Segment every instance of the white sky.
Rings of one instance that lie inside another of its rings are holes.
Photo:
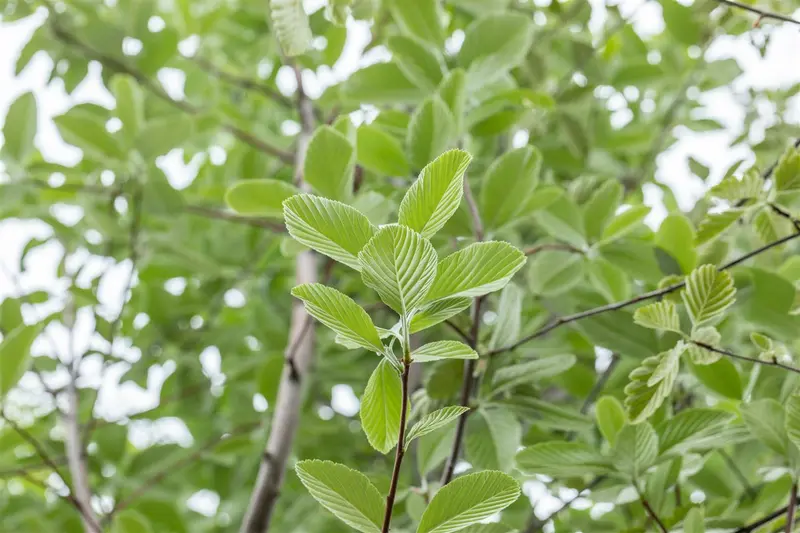
[[[729,89],[719,89],[702,96],[709,115],[729,127],[727,132],[696,134],[683,128],[676,131],[682,139],[658,160],[657,178],[672,187],[682,208],[689,209],[704,191],[705,184],[690,174],[686,161],[689,154],[711,168],[711,182],[719,178],[732,162],[749,155],[745,148],[729,149],[728,144],[741,133],[744,111],[736,99],[736,93],[751,88],[787,89],[800,81],[800,32],[796,26],[785,25],[772,31],[772,38],[767,54],[763,59],[750,42],[748,36],[718,38],[708,53],[709,60],[734,57],[745,72]],[[19,77],[14,78],[14,63],[20,50],[43,17],[41,12],[31,18],[11,23],[0,22],[0,117],[4,117],[11,102],[22,92],[32,90],[37,98],[39,117],[36,145],[49,160],[71,165],[79,160],[81,151],[61,141],[51,118],[79,102],[94,102],[113,108],[113,98],[101,84],[98,65],[94,65],[87,78],[71,96],[66,95],[60,83],[45,83],[53,62],[43,53],[38,53]],[[23,273],[18,269],[21,250],[31,237],[46,237],[50,232],[45,223],[0,220],[0,299],[17,292],[10,278],[16,278],[25,289],[47,289],[56,299],[48,308],[61,305],[57,298],[63,298],[65,284],[55,279],[55,269],[61,254],[59,245],[51,243],[28,255]],[[163,371],[151,372],[147,392],[130,383],[120,388],[117,381],[126,367],[117,364],[102,380],[102,393],[97,409],[100,414],[111,419],[156,405],[160,385],[167,374]],[[304,72],[304,80],[312,97],[318,95],[323,87],[345,78],[360,65],[382,59],[386,55],[378,49],[362,59],[361,52],[369,37],[368,25],[351,21],[347,45],[344,54],[332,71],[326,67],[316,73]],[[110,261],[75,257],[76,262],[91,261],[94,272],[104,271],[99,300],[112,318],[118,311],[130,268],[128,261],[114,266]],[[643,35],[664,31],[659,3],[645,0],[622,0],[621,11],[626,17],[635,12],[636,29]],[[170,154],[160,162],[174,186],[181,189],[190,183],[197,171],[196,165],[183,165],[180,152]],[[92,336],[94,326],[91,312],[87,309],[79,315],[76,325],[75,343],[79,349],[90,344],[101,348],[104,342]],[[530,483],[525,486],[540,516],[545,516],[560,505],[560,500],[547,495],[544,483]],[[357,412],[357,400],[349,387],[336,386],[333,409],[350,417]],[[213,382],[221,386],[225,378],[219,374],[219,350],[207,348],[200,356]],[[24,404],[35,404],[42,399],[36,378],[27,374],[22,383],[27,393],[17,393],[13,397]],[[646,202],[655,208],[648,222],[656,225],[665,214],[657,187],[650,185],[645,190]],[[156,431],[159,435],[169,434],[185,447],[191,444],[192,438],[180,423],[165,420],[167,431]],[[100,361],[88,357],[83,366],[84,384],[99,386]],[[159,76],[170,94],[181,94],[181,74],[173,70]],[[594,30],[601,28],[605,15],[603,0],[591,0],[595,10],[591,23]],[[774,121],[774,109],[763,101],[758,107],[762,115],[761,126],[766,127]],[[130,434],[136,445],[147,445],[154,433],[143,429]],[[295,85],[289,72],[280,72],[279,81],[282,91],[291,92]],[[64,326],[51,326],[48,331],[60,345],[68,337]],[[130,350],[130,342],[122,341],[114,349],[133,358],[138,357],[138,349]],[[36,354],[53,353],[45,339],[39,339],[34,348]],[[800,98],[796,98],[791,121],[800,122]],[[27,309],[26,319],[33,322],[43,311]],[[260,412],[266,407],[261,397],[253,403]],[[67,219],[76,215],[66,210],[58,215]],[[56,376],[53,385],[63,383],[64,376]],[[200,498],[208,509],[209,499]],[[186,42],[184,46],[190,48],[197,43]]]

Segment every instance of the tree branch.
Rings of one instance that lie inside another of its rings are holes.
[[[735,530],[733,533],[751,533],[759,528],[780,517],[786,514],[791,506],[787,505],[752,523]]]
[[[800,374],[800,368],[793,367],[788,365],[785,365],[774,360],[772,361],[765,361],[740,355],[724,349],[718,348],[706,343],[697,341],[690,341],[694,344],[709,351],[723,355],[731,358],[765,366],[771,366],[783,369],[792,372]]]
[[[790,498],[786,515],[786,526],[785,533],[792,533],[795,519],[794,521],[795,511],[797,506],[798,490],[798,486],[797,481],[794,481],[792,485],[790,494]]]
[[[800,21],[788,16],[768,11],[745,4],[732,0],[715,0],[719,3],[735,8],[744,10],[759,15],[759,19],[771,19],[800,25]]]
[[[314,360],[315,337],[312,320],[299,300],[295,300],[293,304],[289,344],[294,352],[291,358],[287,357],[279,386],[269,437],[260,465],[254,488],[240,529],[241,533],[262,533],[268,530],[271,518],[280,490],[299,421],[302,404],[303,382]],[[314,129],[313,109],[304,89],[300,67],[295,64],[294,69],[297,82],[297,106],[301,121],[301,131],[298,137],[295,159],[294,182],[302,189],[308,189],[302,177],[307,148]],[[316,282],[318,278],[316,255],[311,251],[305,251],[297,256],[295,266],[295,282],[299,284]]]
[[[571,252],[580,254],[585,253],[580,249],[571,245],[563,243],[544,243],[546,244],[535,245],[522,250],[526,256],[531,256],[546,250],[558,250]]]
[[[185,205],[183,210],[188,213],[206,218],[241,224],[264,229],[279,233],[285,232],[285,227],[280,223],[271,221],[265,218],[244,216],[232,212],[205,206],[195,205]]]
[[[562,316],[535,332],[512,344],[490,351],[488,355],[494,355],[515,349],[556,329],[567,324],[604,313],[621,309],[638,303],[660,297],[674,292],[684,287],[686,282],[680,282],[664,288],[647,292],[630,299],[594,308],[569,315]],[[800,232],[798,232],[769,243],[743,255],[721,266],[719,270],[724,271],[740,264],[764,252],[800,237]]]
[[[399,478],[401,466],[405,452],[405,434],[407,419],[409,388],[408,383],[411,364],[410,351],[410,347],[407,346],[405,356],[403,362],[403,369],[401,381],[402,385],[402,400],[400,418],[400,427],[399,431],[394,464],[390,486],[387,496],[382,529],[382,533],[389,533],[389,530]]]
[[[647,513],[658,526],[660,530],[664,533],[669,533],[668,529],[661,520],[657,514],[652,508],[647,500],[642,496],[640,496],[640,500]]]

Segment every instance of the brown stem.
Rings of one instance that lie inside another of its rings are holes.
[[[768,11],[745,4],[732,0],[716,0],[717,2],[736,8],[748,11],[753,13],[759,15],[759,19],[772,19],[795,24],[800,25],[800,21],[788,16]]]
[[[262,457],[254,488],[240,529],[241,533],[261,533],[268,531],[271,518],[283,483],[286,467],[292,448],[300,417],[305,378],[311,367],[315,353],[315,339],[313,323],[302,302],[295,300],[293,304],[288,350],[277,395],[268,441]],[[297,107],[301,120],[301,131],[298,137],[295,161],[294,182],[302,189],[308,188],[303,178],[303,170],[307,148],[314,129],[313,109],[303,87],[300,68],[295,64],[294,69],[297,82]],[[305,251],[297,256],[295,264],[295,283],[299,284],[318,282],[317,260],[313,251]]]
[[[408,355],[404,359],[402,377],[402,400],[400,426],[390,487],[386,500],[386,505],[382,529],[382,533],[389,533],[392,514],[398,484],[401,465],[405,454],[405,435],[408,405],[408,393],[409,389],[408,384],[411,364]]]
[[[793,528],[794,524],[794,518],[795,512],[797,505],[798,489],[798,485],[796,481],[792,485],[790,499],[786,515],[786,524],[785,533],[792,533]]]
[[[515,349],[556,329],[567,324],[607,312],[618,310],[638,303],[656,298],[672,293],[681,289],[685,286],[685,282],[680,282],[667,287],[647,292],[630,299],[594,308],[569,315],[562,316],[535,332],[512,344],[490,351],[487,355],[494,355]],[[740,264],[764,252],[800,237],[800,232],[798,232],[769,243],[743,255],[721,266],[719,270],[724,271]]]
[[[773,212],[782,217],[790,221],[793,225],[796,231],[800,232],[800,221],[796,218],[790,213],[776,204],[770,203],[769,206]]]
[[[766,366],[772,366],[796,373],[800,373],[800,368],[793,367],[788,365],[785,365],[774,360],[772,361],[766,361],[739,355],[728,350],[715,347],[706,343],[697,341],[691,341],[692,343],[709,351],[723,355],[735,359]]]
[[[788,512],[790,506],[787,505],[752,523],[744,526],[734,531],[734,533],[752,533],[752,532],[774,520]]]
[[[641,497],[641,502],[647,513],[658,526],[660,530],[664,533],[668,533],[669,531],[656,513],[652,508],[647,500],[643,497]]]

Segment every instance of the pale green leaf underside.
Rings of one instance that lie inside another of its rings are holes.
[[[634,478],[641,476],[648,467],[652,465],[658,455],[659,441],[657,434],[649,423],[645,422],[636,425],[627,424],[618,432],[612,460],[616,469]]]
[[[452,298],[440,300],[424,307],[412,317],[409,326],[410,333],[416,333],[440,323],[465,310],[472,303],[470,298]]]
[[[698,325],[720,316],[728,307],[734,303],[736,289],[733,284],[733,280],[729,273],[719,271],[712,265],[703,265],[694,270],[686,279],[686,286],[682,293],[682,297],[693,324]]]
[[[638,308],[634,314],[634,321],[641,326],[653,329],[659,329],[680,332],[680,321],[675,304],[668,300],[664,300]]]
[[[225,196],[225,200],[229,207],[239,214],[247,216],[259,216],[280,218],[283,214],[283,201],[298,193],[298,189],[288,182],[271,179],[255,179],[237,182],[228,189]]]
[[[674,356],[672,351],[668,351],[655,356],[646,358],[639,367],[631,372],[629,384],[625,388],[625,404],[628,415],[632,423],[638,423],[652,415],[669,395],[677,377],[679,360]],[[663,373],[662,379],[651,385],[653,376],[659,371],[665,370],[665,362],[667,371]]]
[[[358,255],[362,270],[362,278],[365,284],[377,291],[382,301],[401,315],[407,315],[421,304],[433,283],[436,273],[437,255],[431,244],[418,233],[404,226],[392,225],[381,228]]]
[[[298,462],[295,469],[301,481],[311,495],[324,507],[348,525],[363,533],[380,533],[384,508],[383,497],[366,476],[343,465],[327,461],[311,460]]]
[[[299,194],[284,201],[284,219],[290,235],[297,241],[357,270],[362,269],[357,256],[374,234],[375,229],[366,217],[357,210],[343,203],[307,194]]]
[[[429,238],[442,228],[459,206],[463,193],[463,182],[464,174],[472,158],[470,154],[461,150],[455,149],[446,152],[424,167],[419,176],[403,198],[399,210],[399,223],[416,231],[424,237]]]
[[[525,264],[526,257],[520,250],[505,242],[486,242],[473,244],[444,258],[438,265],[436,279],[427,296],[426,301],[433,302],[444,298],[480,296],[503,288],[517,271]]]
[[[361,403],[360,414],[363,429],[370,443],[375,449],[384,454],[392,450],[397,443],[400,427],[402,395],[401,381],[399,375],[387,359],[383,359],[378,365],[368,381]]]
[[[484,471],[457,478],[438,492],[431,501],[421,518],[417,533],[451,533],[484,520],[512,504],[519,497],[520,491],[517,481],[507,474],[496,471]]]
[[[519,452],[516,457],[517,466],[524,474],[533,475],[539,474],[551,476],[562,476],[569,477],[590,474],[603,474],[611,471],[609,460],[586,444],[560,441],[551,441],[533,445]]]
[[[411,355],[414,362],[426,362],[444,359],[478,359],[478,354],[466,344],[456,341],[436,341],[424,345],[413,351]]]
[[[317,283],[297,286],[292,290],[292,294],[303,301],[309,314],[336,332],[344,341],[377,353],[383,353],[384,347],[380,340],[378,332],[367,312],[346,295],[337,290]]]
[[[308,47],[312,38],[308,17],[304,10],[302,0],[270,0],[270,8],[273,27],[285,54],[289,56],[295,56],[303,53]]]
[[[492,388],[495,393],[510,389],[520,385],[533,382],[537,380],[554,376],[566,371],[576,363],[576,357],[570,353],[562,355],[553,355],[501,368],[496,371],[492,380]]]
[[[718,410],[702,408],[692,408],[680,412],[660,426],[660,454],[668,453],[680,455],[697,450],[707,442],[708,437],[715,435],[722,427],[726,425],[734,418],[733,414]]]
[[[456,406],[450,406],[435,411],[425,415],[410,429],[406,437],[405,445],[406,447],[416,438],[421,437],[446,426],[470,410],[468,407]]]

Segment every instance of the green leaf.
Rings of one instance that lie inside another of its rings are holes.
[[[387,0],[394,20],[405,33],[412,35],[423,41],[430,43],[438,47],[443,44],[445,36],[444,30],[440,22],[439,3],[434,0]]]
[[[687,348],[687,352],[693,363],[697,365],[707,365],[712,364],[719,360],[722,356],[720,353],[714,352],[695,344],[690,343]],[[697,328],[692,333],[691,340],[709,345],[713,347],[718,347],[721,340],[721,336],[715,328],[710,326]]]
[[[402,388],[400,376],[388,359],[383,359],[378,365],[368,381],[364,394],[361,401],[360,417],[363,429],[371,446],[381,453],[385,454],[392,450],[397,444],[401,421]]]
[[[375,125],[363,125],[358,128],[357,137],[357,154],[358,163],[367,169],[380,174],[392,176],[406,176],[409,172],[409,166],[400,143],[394,138]]]
[[[680,319],[675,304],[669,301],[664,300],[638,308],[634,314],[634,321],[641,326],[653,329],[669,330],[680,333]]]
[[[395,35],[388,38],[387,46],[394,60],[407,77],[419,87],[427,91],[433,91],[441,83],[443,76],[442,62],[431,49],[421,42],[409,37]]]
[[[375,229],[366,217],[355,209],[342,203],[306,194],[300,194],[283,201],[284,217],[288,232],[295,240],[359,271],[362,267],[357,256],[375,234]]]
[[[616,215],[608,224],[603,231],[602,238],[603,242],[608,242],[616,240],[624,236],[634,230],[644,219],[650,213],[650,207],[643,205],[636,205]]]
[[[725,200],[731,203],[737,203],[741,201],[759,197],[764,189],[764,182],[757,170],[753,168],[744,173],[740,179],[732,175],[726,177],[709,191],[710,196]]]
[[[296,187],[287,182],[273,179],[253,179],[234,183],[227,191],[225,195],[225,201],[228,206],[239,214],[247,216],[260,216],[276,218],[283,218],[283,202],[299,192]]]
[[[552,355],[521,363],[507,366],[498,369],[494,374],[492,381],[492,388],[495,393],[510,389],[520,385],[560,374],[572,367],[576,361],[575,355],[570,354]]]
[[[659,439],[653,427],[649,423],[645,422],[633,425],[628,423],[619,431],[613,451],[613,463],[616,469],[628,475],[634,479],[638,479],[655,461],[658,455]]]
[[[270,0],[270,11],[273,29],[284,52],[288,56],[296,56],[305,52],[312,39],[312,35],[308,17],[304,10],[302,0]]]
[[[514,343],[519,337],[521,325],[522,301],[524,294],[521,288],[512,282],[507,285],[501,292],[497,310],[497,317],[489,344],[490,350]]]
[[[448,107],[438,96],[434,95],[423,102],[412,115],[407,132],[406,143],[411,164],[416,168],[421,168],[445,151],[451,143],[455,133],[455,121]]]
[[[606,260],[601,257],[596,257],[588,263],[586,270],[588,275],[589,280],[594,288],[605,298],[606,302],[611,303],[626,300],[631,296],[631,283],[629,278],[625,271]]]
[[[800,395],[796,394],[792,394],[788,399],[786,403],[785,426],[786,432],[789,439],[796,447],[800,448]]]
[[[155,119],[147,122],[141,130],[135,141],[135,147],[146,161],[167,153],[174,148],[182,145],[194,134],[194,121],[191,116],[179,115]]]
[[[689,155],[688,161],[688,165],[691,172],[696,176],[703,180],[709,179],[710,171],[709,167],[699,161],[693,157]]]
[[[321,126],[314,133],[308,145],[304,168],[304,178],[316,191],[325,196],[336,200],[347,201],[352,197],[355,159],[355,149],[348,139],[338,131],[329,126]]]
[[[657,246],[666,251],[676,260],[680,266],[683,273],[687,274],[696,266],[697,256],[695,249],[691,244],[695,242],[695,236],[694,229],[690,221],[683,214],[671,214],[663,220],[656,235],[656,241]]]
[[[573,200],[565,195],[557,199],[546,208],[535,214],[536,220],[550,236],[561,241],[566,242],[578,248],[583,248],[586,244],[586,238],[584,232],[584,222],[582,213]]]
[[[786,456],[788,452],[789,439],[783,406],[776,400],[767,398],[740,405],[740,410],[743,420],[754,436],[780,455]]]
[[[456,406],[450,406],[435,411],[425,415],[410,429],[406,437],[405,444],[406,449],[414,439],[428,434],[438,430],[448,425],[470,410],[468,407]]]
[[[292,294],[303,301],[309,314],[330,328],[345,340],[358,346],[380,354],[384,353],[384,347],[380,340],[378,332],[366,311],[350,298],[337,290],[318,283],[310,283],[297,286],[292,290]]]
[[[515,455],[519,448],[522,440],[522,427],[520,423],[511,411],[504,408],[489,407],[479,409],[477,413],[469,418],[466,433],[465,448],[467,461],[477,469],[501,470],[506,471],[511,470]]]
[[[546,250],[535,254],[531,261],[528,276],[530,289],[535,294],[550,297],[567,292],[579,285],[584,277],[583,259],[581,255],[569,252],[557,250]]]
[[[778,191],[792,191],[800,189],[800,150],[793,147],[789,147],[780,160],[774,171],[775,186]]]
[[[409,332],[413,334],[433,326],[442,322],[461,312],[471,305],[471,298],[446,298],[433,303],[424,307],[417,313],[415,313],[409,324]]]
[[[295,467],[298,476],[311,495],[325,508],[351,527],[364,533],[380,533],[383,518],[384,502],[382,496],[366,476],[343,465],[327,461],[310,460],[298,462]]]
[[[104,121],[90,111],[76,107],[71,109],[66,113],[53,118],[63,139],[67,142],[76,146],[91,156],[100,158],[123,159],[125,154],[114,137],[106,131]]]
[[[482,221],[486,227],[496,229],[500,228],[525,214],[525,207],[538,181],[542,157],[540,152],[532,146],[527,145],[520,148],[507,152],[493,162],[488,169],[483,179],[483,185],[480,196]]]
[[[661,405],[671,392],[678,374],[679,366],[679,352],[674,349],[645,359],[639,367],[632,371],[629,377],[630,381],[625,388],[625,407],[632,424],[637,424],[649,418]]]
[[[444,258],[438,265],[435,281],[427,296],[427,301],[431,302],[447,298],[480,296],[503,288],[523,265],[527,259],[522,252],[508,243],[492,241],[473,244]]]
[[[627,419],[622,404],[615,398],[611,396],[604,396],[599,398],[595,406],[595,415],[599,429],[610,446],[614,447],[619,432],[626,423]]]
[[[721,213],[710,214],[706,216],[700,224],[695,239],[695,244],[700,245],[709,242],[719,236],[732,226],[744,215],[744,209],[732,209]]]
[[[663,423],[659,429],[660,439],[660,451],[661,455],[669,453],[680,456],[707,448],[715,448],[714,440],[722,428],[730,423],[735,416],[731,413],[719,410],[703,408],[690,408],[679,412],[673,417]]]
[[[418,233],[404,226],[392,225],[381,228],[359,253],[358,258],[362,268],[362,278],[365,284],[377,291],[382,301],[402,316],[408,316],[410,312],[420,306],[433,284],[436,275],[437,255],[431,244]]]
[[[458,64],[467,68],[467,85],[472,90],[479,89],[500,78],[507,72],[524,61],[532,42],[534,29],[531,18],[520,13],[497,13],[478,19],[467,27],[463,43],[458,56]]]
[[[30,350],[32,344],[41,331],[41,325],[26,326],[21,324],[8,333],[0,343],[0,400],[4,397],[17,383],[27,369],[31,361]]]
[[[520,493],[519,485],[513,478],[501,472],[493,471],[485,471],[459,477],[437,492],[422,516],[416,533],[451,533],[481,521],[504,509],[516,501]]]
[[[723,358],[712,364],[708,365],[699,365],[691,364],[690,368],[694,374],[702,384],[712,391],[724,397],[738,400],[742,398],[743,390],[743,386],[738,372],[734,364],[727,359]]]
[[[693,323],[696,326],[718,317],[730,306],[734,303],[736,290],[732,278],[727,271],[719,271],[712,265],[703,265],[694,270],[686,279],[686,286],[682,293],[682,298]]]
[[[441,464],[450,454],[455,435],[456,428],[451,426],[439,429],[430,434],[422,436],[418,441],[416,448],[417,462],[417,469],[423,477]]]
[[[667,31],[681,43],[685,45],[699,45],[700,40],[703,30],[702,26],[696,21],[693,15],[692,8],[683,5],[674,0],[660,0],[663,15]]]
[[[353,74],[343,83],[340,95],[343,102],[352,102],[360,105],[366,103],[377,104],[415,103],[423,98],[424,92],[405,76],[396,63],[390,62],[386,63],[377,63],[361,69]]]
[[[122,123],[122,128],[121,132],[124,138],[131,142],[136,138],[143,127],[145,122],[145,117],[144,94],[137,82],[133,77],[123,74],[116,74],[111,81],[111,89],[116,101],[115,113]]]
[[[583,217],[585,225],[585,232],[590,241],[597,241],[601,236],[604,229],[615,212],[623,198],[624,192],[622,184],[618,181],[614,179],[609,179],[604,182],[590,198],[583,208]]]
[[[37,131],[38,117],[36,98],[32,92],[24,92],[13,101],[8,109],[3,126],[3,133],[4,143],[2,147],[3,154],[14,160],[17,164],[24,166],[29,160],[34,150],[34,139]]]
[[[458,68],[449,72],[442,81],[437,90],[438,97],[445,103],[453,116],[457,135],[461,133],[465,116],[466,100],[466,93],[465,89],[466,77],[463,69]]]
[[[603,475],[611,471],[609,460],[587,444],[581,443],[558,441],[551,441],[533,445],[524,449],[517,454],[516,461],[518,469],[526,475],[545,475],[555,477],[579,477],[589,474]]]
[[[115,515],[111,529],[112,533],[151,533],[154,531],[146,517],[139,512],[131,509],[126,509]]]
[[[429,238],[439,231],[458,208],[463,194],[463,182],[464,174],[472,158],[467,152],[458,149],[445,152],[423,168],[418,178],[404,196],[399,209],[399,223],[418,232],[424,237]]]
[[[447,359],[477,359],[478,355],[474,350],[465,344],[457,341],[436,341],[424,345],[413,351],[411,355],[414,362],[426,362]]]
[[[683,533],[705,533],[704,518],[703,508],[698,507],[693,507],[687,514],[683,521]]]

